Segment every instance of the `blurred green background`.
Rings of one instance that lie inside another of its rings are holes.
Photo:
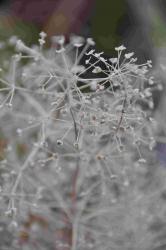
[[[122,44],[126,45],[128,49],[136,52],[139,60],[154,59],[154,50],[152,49],[165,46],[166,41],[165,16],[165,1],[159,0],[153,0],[149,1],[143,0],[90,0],[34,0],[4,0],[0,2],[0,40],[5,41],[14,34],[26,42],[28,45],[37,42],[39,30],[45,30],[50,38],[52,35],[64,33],[68,38],[71,33],[75,33],[80,35],[93,37],[96,43],[96,48],[103,51],[109,55],[114,55],[114,47]],[[4,51],[1,50],[1,58]]]

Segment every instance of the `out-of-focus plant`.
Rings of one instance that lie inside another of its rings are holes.
[[[148,74],[148,70],[152,67],[151,60],[142,65],[136,64],[137,60],[132,52],[127,52],[123,45],[116,47],[117,57],[113,58],[105,58],[102,52],[98,53],[92,48],[95,44],[92,38],[85,39],[73,35],[70,39],[70,43],[66,44],[63,36],[52,37],[52,48],[45,50],[44,48],[46,33],[40,32],[39,46],[27,47],[20,39],[16,43],[17,53],[12,56],[8,65],[9,71],[4,73],[0,79],[0,130],[3,137],[1,141],[0,152],[1,214],[6,215],[9,228],[18,240],[12,243],[13,249],[55,249],[59,250],[70,249],[147,249],[151,247],[151,235],[146,234],[146,224],[150,219],[150,215],[146,201],[152,199],[152,193],[144,194],[140,191],[145,181],[139,179],[146,171],[151,151],[155,145],[155,140],[153,134],[155,123],[151,115],[153,104],[151,89],[159,88]],[[86,56],[86,60],[82,64],[82,56]]]

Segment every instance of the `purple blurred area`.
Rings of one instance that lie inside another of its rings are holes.
[[[60,34],[62,33],[66,35],[70,33],[78,33],[82,27],[84,25],[93,6],[94,0],[49,0],[13,0],[11,3],[11,14],[15,17],[27,22],[31,22],[44,28],[47,32],[48,36],[56,34]]]
[[[57,0],[30,0],[26,1],[22,0],[13,0],[11,3],[11,13],[18,18],[22,19],[22,20],[30,22],[34,22],[39,25],[42,25],[49,17],[54,11],[59,3],[61,1]]]
[[[166,165],[166,144],[164,143],[157,143],[156,149],[157,155],[158,160],[163,164]]]

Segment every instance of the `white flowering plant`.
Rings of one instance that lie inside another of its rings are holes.
[[[7,226],[7,231],[12,233],[11,240],[12,249],[55,249],[59,250],[108,249],[151,249],[151,235],[146,233],[146,224],[149,219],[149,212],[148,207],[152,199],[152,194],[143,194],[141,189],[145,181],[143,176],[147,171],[155,144],[154,131],[156,124],[152,117],[153,105],[152,90],[160,87],[155,84],[153,77],[148,74],[153,62],[149,61],[142,65],[138,64],[133,52],[128,53],[123,45],[115,48],[117,54],[117,58],[105,58],[104,54],[96,52],[94,48],[95,42],[90,38],[86,39],[73,35],[67,44],[63,36],[52,37],[52,45],[50,49],[44,49],[46,33],[40,32],[39,45],[28,47],[20,40],[16,40],[16,53],[8,63],[8,72],[1,70],[0,87],[0,174],[1,193],[0,191],[2,220]],[[149,201],[148,206],[146,202],[147,196]]]

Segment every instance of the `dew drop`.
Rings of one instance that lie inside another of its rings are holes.
[[[141,157],[138,161],[138,163],[146,163],[146,159],[142,158]]]
[[[96,45],[95,44],[94,40],[91,38],[87,38],[87,43],[92,46]]]
[[[22,129],[18,128],[17,129],[16,131],[19,136],[22,134]]]
[[[62,146],[63,145],[63,141],[59,139],[58,138],[57,143],[58,146]]]

